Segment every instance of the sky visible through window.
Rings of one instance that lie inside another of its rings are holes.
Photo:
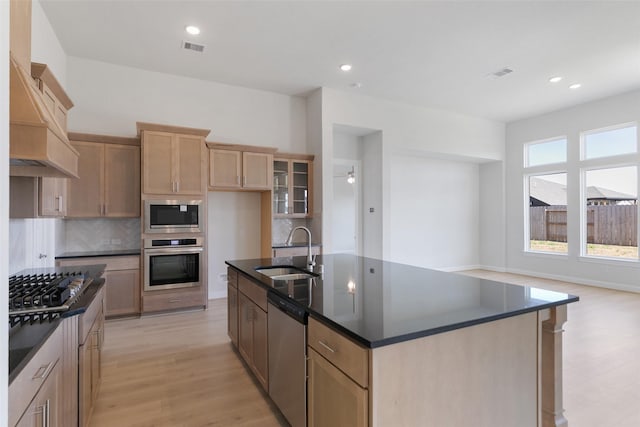
[[[638,152],[637,151],[637,126],[631,126],[629,127],[621,128],[594,133],[589,133],[584,136],[584,159],[590,159]]]
[[[534,166],[566,162],[567,156],[567,142],[565,138],[544,142],[529,144],[527,146],[527,162],[526,166],[530,167]]]

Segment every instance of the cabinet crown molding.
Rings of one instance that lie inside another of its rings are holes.
[[[211,131],[210,129],[203,129],[184,127],[160,124],[149,123],[145,122],[136,122],[137,135],[140,136],[143,131],[150,131],[165,132],[179,134],[194,135],[204,137],[208,136]]]
[[[242,151],[258,153],[266,153],[273,154],[277,152],[277,148],[272,147],[256,146],[215,142],[206,141],[207,148],[212,149],[218,149],[234,151]]]
[[[106,135],[83,133],[73,132],[69,132],[68,135],[70,141],[79,141],[86,142],[105,143],[112,144],[129,145],[140,146],[140,137],[125,137]]]

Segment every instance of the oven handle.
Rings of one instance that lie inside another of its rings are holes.
[[[147,255],[172,254],[199,253],[203,252],[203,247],[172,247],[170,248],[164,248],[144,249],[144,254]]]

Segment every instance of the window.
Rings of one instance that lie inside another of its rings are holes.
[[[544,175],[530,175],[527,180],[529,210],[528,214],[529,224],[529,250],[537,252],[567,253],[567,193],[566,189],[567,173],[557,173]]]
[[[553,140],[533,142],[525,145],[525,167],[530,167],[542,165],[562,163],[567,161],[567,142],[566,138],[553,139]]]
[[[590,159],[628,154],[637,152],[637,126],[633,125],[628,125],[623,127],[618,127],[605,130],[591,131],[583,134],[583,159]]]
[[[638,259],[638,219],[637,166],[590,169],[584,170],[583,199],[583,254],[588,256],[629,259]]]

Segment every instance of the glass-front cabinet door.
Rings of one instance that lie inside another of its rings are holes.
[[[289,194],[289,161],[285,160],[274,160],[273,175],[274,173],[273,182],[273,194],[274,214],[288,214]]]
[[[292,217],[303,218],[312,216],[312,170],[313,156],[307,155],[295,155],[295,158],[278,158],[274,159],[273,200],[273,212],[275,217]]]

